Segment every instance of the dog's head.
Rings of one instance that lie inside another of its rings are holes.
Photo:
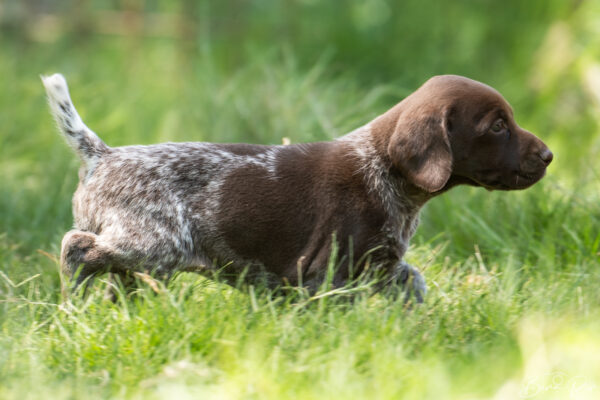
[[[514,119],[512,109],[505,99],[493,88],[473,80],[459,76],[445,75],[433,77],[407,98],[372,123],[374,134],[385,137],[385,151],[394,168],[414,185],[430,193],[438,192],[453,184],[464,183],[499,190],[525,189],[542,178],[553,157],[552,153],[544,143],[531,133],[518,126]]]

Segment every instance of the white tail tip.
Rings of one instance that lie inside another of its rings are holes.
[[[60,88],[66,86],[67,86],[66,80],[62,74],[57,73],[50,76],[46,76],[42,75],[40,76],[42,80],[45,87],[47,87],[52,86],[56,88]]]
[[[41,76],[42,81],[48,95],[50,97],[56,100],[64,100],[69,99],[69,96],[67,83],[63,75],[57,73],[50,76]]]

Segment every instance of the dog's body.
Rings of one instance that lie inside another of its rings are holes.
[[[81,266],[77,282],[106,271],[125,274],[141,268],[169,276],[175,269],[210,274],[224,267],[221,275],[234,283],[242,273],[250,281],[261,275],[272,285],[286,283],[316,288],[324,277],[335,240],[340,263],[332,282],[338,286],[360,274],[367,263],[384,276],[384,281],[405,284],[412,276],[411,285],[419,301],[426,288],[417,270],[401,261],[417,226],[419,210],[427,200],[461,182],[493,189],[522,189],[540,180],[553,155],[539,139],[518,127],[505,100],[493,89],[466,78],[451,76],[436,77],[382,116],[336,141],[282,146],[267,146],[243,144],[171,143],[147,146],[108,147],[83,124],[71,102],[65,80],[59,75],[43,78],[53,113],[69,142],[82,159],[79,186],[72,201],[76,227],[63,238],[61,260],[64,272],[71,275]]]

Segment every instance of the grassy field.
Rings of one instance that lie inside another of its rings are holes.
[[[92,37],[83,42],[65,39],[50,45],[0,38],[0,211],[0,399],[144,398],[368,399],[600,399],[600,148],[599,129],[600,69],[590,32],[592,6],[557,23],[537,27],[525,60],[517,61],[514,80],[500,78],[493,71],[475,76],[496,86],[514,106],[517,121],[546,141],[556,155],[547,176],[533,188],[520,192],[492,192],[463,186],[431,201],[423,211],[421,224],[406,258],[423,271],[430,289],[425,304],[407,311],[401,302],[381,296],[358,296],[353,303],[326,291],[313,298],[301,294],[279,297],[261,288],[234,289],[190,274],[181,274],[167,287],[142,281],[138,292],[112,303],[102,299],[107,283],[98,279],[86,299],[61,300],[57,258],[61,239],[72,223],[70,198],[76,186],[78,162],[54,127],[38,75],[61,72],[67,76],[75,104],[86,123],[110,145],[192,140],[200,141],[280,143],[284,136],[295,142],[332,139],[364,123],[396,103],[428,77],[411,71],[394,79],[378,81],[359,68],[340,68],[344,60],[333,54],[302,61],[289,47],[250,48],[239,64],[225,63],[216,51],[201,47],[193,58],[168,39],[133,41],[111,37]],[[569,56],[569,65],[535,69],[553,55],[562,38],[579,50]],[[462,72],[458,58],[451,72],[438,65],[431,73]]]

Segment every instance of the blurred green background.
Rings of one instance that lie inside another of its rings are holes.
[[[194,399],[215,392],[223,398],[383,398],[515,398],[597,399],[600,381],[597,356],[600,309],[600,0],[468,0],[443,1],[421,0],[281,0],[177,1],[155,0],[0,0],[0,398],[45,397],[44,386],[52,387],[57,398],[109,397],[166,398],[176,382],[178,392]],[[284,137],[295,143],[339,137],[384,112],[433,75],[450,73],[468,76],[497,88],[513,106],[517,122],[543,139],[556,155],[545,179],[523,192],[492,192],[466,187],[457,188],[427,204],[406,259],[423,270],[431,288],[425,306],[406,313],[402,304],[375,296],[348,304],[325,299],[297,303],[211,285],[197,276],[184,276],[164,293],[114,305],[101,301],[101,283],[89,298],[61,304],[57,258],[61,237],[72,225],[70,198],[77,184],[78,160],[60,136],[49,113],[39,74],[64,73],[75,105],[85,122],[110,146],[176,141],[281,143]]]

